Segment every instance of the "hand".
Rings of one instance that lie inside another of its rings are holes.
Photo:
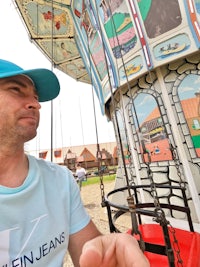
[[[80,259],[80,267],[138,267],[148,267],[150,266],[146,258],[139,247],[138,243],[135,238],[127,234],[118,233],[120,234],[111,234],[99,236],[89,241],[84,245]]]

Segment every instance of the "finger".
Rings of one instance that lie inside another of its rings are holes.
[[[82,252],[79,263],[81,267],[94,267],[94,266],[98,267],[102,265],[102,258],[99,252],[100,251],[97,251],[93,245],[91,246],[89,246],[83,250],[83,254]]]
[[[102,267],[106,266],[113,267],[119,266],[120,267],[148,267],[149,265],[147,260],[140,249],[137,242],[134,238],[129,235],[125,234],[109,234],[111,235],[106,235],[98,237],[86,243],[83,249],[83,252],[80,259],[80,267],[91,267],[95,266],[98,267]]]

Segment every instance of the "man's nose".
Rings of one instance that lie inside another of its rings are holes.
[[[26,107],[28,109],[40,109],[41,108],[41,104],[39,103],[37,99],[34,98],[33,100],[33,98],[31,99],[27,102]]]

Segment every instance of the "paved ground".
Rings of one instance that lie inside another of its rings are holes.
[[[93,185],[91,185],[83,187],[82,186],[81,194],[84,205],[88,211],[92,219],[102,233],[109,233],[109,228],[107,214],[106,209],[101,207],[101,197],[100,186],[97,184]],[[121,231],[125,231],[126,230],[125,226],[128,222],[128,217],[123,217],[125,218],[120,219],[117,225]],[[105,193],[107,193],[114,189],[114,182],[106,182],[104,185],[105,189]],[[72,267],[73,265],[69,256],[66,256],[63,267]]]

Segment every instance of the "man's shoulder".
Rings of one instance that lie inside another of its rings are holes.
[[[37,166],[42,170],[53,172],[60,173],[64,173],[70,175],[70,171],[66,166],[62,166],[56,163],[55,163],[42,159],[34,157],[36,156],[28,155],[30,166],[30,167],[35,165],[35,167]]]

